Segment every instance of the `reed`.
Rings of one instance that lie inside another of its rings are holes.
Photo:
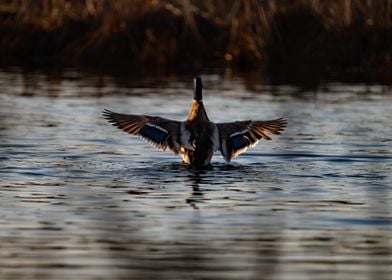
[[[190,0],[9,0],[0,3],[0,53],[3,63],[20,63],[28,61],[44,61],[67,66],[90,65],[95,67],[112,68],[156,68],[187,70],[197,69],[210,64],[243,68],[259,67],[264,64],[270,75],[276,77],[276,82],[311,73],[322,76],[328,71],[332,72],[342,68],[363,68],[370,67],[380,69],[391,68],[391,56],[392,0],[295,0],[291,1],[265,0],[220,0],[212,1]]]

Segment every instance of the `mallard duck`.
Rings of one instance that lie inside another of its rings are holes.
[[[172,120],[156,116],[123,114],[117,113],[107,110],[103,110],[103,116],[111,123],[115,126],[130,134],[139,136],[154,146],[163,150],[170,149],[175,155],[180,154],[184,163],[188,165],[197,166],[202,166],[209,165],[214,152],[219,150],[227,163],[236,157],[247,150],[247,148],[255,146],[261,138],[268,140],[272,140],[266,133],[279,134],[283,130],[286,125],[285,119],[281,118],[263,121],[254,121],[250,120],[229,122],[225,123],[214,123],[209,120],[203,103],[202,94],[202,81],[200,77],[194,78],[194,97],[192,107],[187,119],[183,121]]]

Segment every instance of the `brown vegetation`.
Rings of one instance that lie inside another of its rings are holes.
[[[2,64],[52,64],[64,66],[88,66],[106,69],[129,69],[133,70],[170,69],[177,71],[192,71],[210,65],[227,66],[245,69],[264,66],[272,82],[284,82],[301,83],[309,81],[314,82],[325,79],[347,77],[361,77],[372,81],[391,82],[392,56],[392,0],[338,0],[326,1],[316,0],[270,1],[256,0],[207,1],[195,0],[7,0],[0,3],[0,55]]]

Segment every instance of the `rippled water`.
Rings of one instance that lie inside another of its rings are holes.
[[[68,71],[59,77],[11,71],[0,73],[0,249],[0,279],[245,279],[392,279],[392,183],[392,103],[391,88],[384,86],[330,84],[316,91],[302,92],[288,86],[272,87],[250,82],[241,78],[224,78],[214,75],[205,76],[205,103],[211,119],[215,121],[229,121],[235,119],[265,119],[283,116],[290,122],[285,132],[270,142],[263,142],[227,165],[219,154],[214,157],[212,170],[194,171],[183,166],[179,157],[155,150],[137,138],[133,138],[109,125],[100,115],[103,108],[126,113],[158,115],[179,120],[186,118],[192,97],[192,78],[179,78],[132,80],[126,82]]]

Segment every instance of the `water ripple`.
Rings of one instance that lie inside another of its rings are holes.
[[[27,77],[19,73],[0,72],[0,132],[0,217],[2,224],[0,231],[0,269],[2,278],[9,279],[293,279],[389,279],[392,274],[391,251],[392,201],[391,190],[392,156],[390,95],[354,93],[360,86],[345,85],[343,96],[338,91],[342,85],[321,94],[307,93],[313,98],[300,98],[292,87],[277,87],[272,95],[270,86],[257,85],[257,93],[249,91],[237,80],[227,80],[219,87],[220,76],[206,77],[206,86],[213,81],[212,89],[206,89],[206,103],[212,120],[287,117],[289,125],[283,134],[248,151],[228,165],[218,153],[214,158],[212,166],[201,171],[184,166],[178,156],[154,150],[143,142],[114,129],[101,118],[101,109],[116,107],[119,112],[146,113],[177,119],[186,117],[192,89],[184,90],[185,81],[172,81],[165,90],[155,87],[130,87],[116,84],[110,79],[97,88],[92,76],[54,81],[40,73]],[[53,87],[57,87],[57,96],[53,97]],[[229,110],[233,115],[221,114]]]

